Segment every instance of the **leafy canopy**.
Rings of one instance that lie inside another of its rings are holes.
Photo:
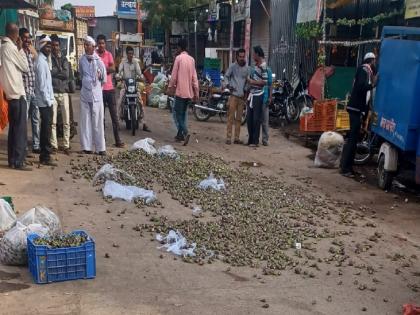
[[[173,21],[184,21],[187,17],[189,8],[209,3],[209,0],[142,0],[142,9],[148,12],[148,19],[153,26],[158,26],[162,27],[166,29],[170,29]]]

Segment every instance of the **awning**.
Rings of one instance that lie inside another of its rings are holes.
[[[0,3],[0,9],[36,9],[38,8],[34,5],[24,0],[1,0]]]

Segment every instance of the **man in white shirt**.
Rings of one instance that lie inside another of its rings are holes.
[[[8,102],[9,122],[8,145],[8,163],[9,167],[18,170],[32,171],[30,167],[25,166],[25,162],[27,151],[27,109],[26,94],[22,74],[28,72],[29,68],[26,56],[22,48],[22,42],[19,36],[19,30],[16,24],[9,22],[6,26],[6,37],[3,38],[0,50],[0,84],[3,88]]]
[[[51,154],[52,150],[51,143],[51,135],[52,127],[53,109],[52,107],[55,100],[52,82],[52,78],[48,60],[51,53],[51,39],[47,36],[40,40],[39,44],[40,48],[40,52],[35,67],[36,80],[35,83],[35,98],[40,114],[41,121],[40,134],[40,150],[41,150],[39,158],[40,164],[52,166],[57,166],[57,163],[51,161]]]

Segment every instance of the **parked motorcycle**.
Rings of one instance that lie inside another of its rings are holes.
[[[286,77],[286,68],[283,71],[283,78],[280,80],[274,80],[273,87],[272,101],[269,105],[269,109],[270,117],[279,120],[286,120],[288,123],[297,121],[299,119],[300,113],[304,107],[312,108],[312,99],[308,93],[306,84],[302,77],[301,70],[297,78],[292,84]],[[273,78],[275,78],[275,74],[273,74]]]
[[[293,97],[293,88],[291,84],[287,79],[285,75],[287,70],[283,69],[283,80],[275,80],[273,83],[272,101],[269,105],[269,114],[271,119],[280,120],[285,120],[289,123],[295,121],[299,116],[300,111]],[[273,78],[275,78],[275,74],[273,74]]]
[[[226,87],[222,87],[217,93],[212,93],[213,84],[210,78],[206,77],[205,81],[202,84],[201,90],[206,91],[204,95],[200,99],[199,103],[194,105],[194,114],[195,118],[199,121],[206,121],[213,116],[218,115],[222,121],[227,116],[228,110],[228,101],[231,94],[230,90]],[[241,121],[243,125],[246,121],[246,108],[244,110]]]
[[[139,121],[141,117],[141,111],[138,96],[137,82],[133,78],[124,80],[125,93],[123,101],[123,115],[126,125],[126,129],[132,131],[132,135],[135,136],[136,131],[139,127]]]

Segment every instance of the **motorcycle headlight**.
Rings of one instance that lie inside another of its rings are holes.
[[[127,91],[130,93],[134,93],[135,91],[135,87],[133,86],[129,86],[131,87],[128,87]]]

